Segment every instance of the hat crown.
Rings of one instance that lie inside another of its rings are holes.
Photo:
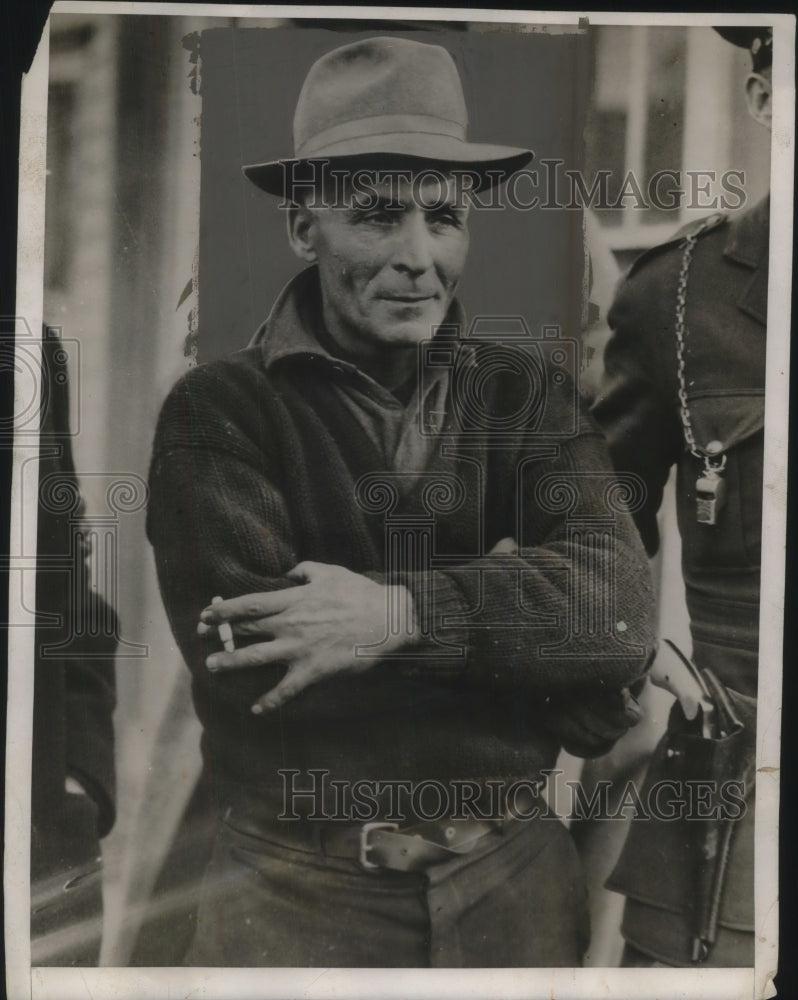
[[[294,118],[294,143],[296,157],[312,156],[348,138],[354,129],[360,135],[405,129],[396,126],[412,119],[414,129],[446,135],[464,142],[467,123],[467,112],[460,79],[452,56],[440,46],[397,38],[377,37],[355,42],[338,48],[322,57],[312,66],[300,93]]]
[[[385,157],[450,168],[460,164],[476,171],[478,188],[489,186],[523,166],[535,155],[531,149],[466,140],[467,114],[461,81],[453,57],[441,46],[393,37],[375,37],[342,46],[319,58],[310,69],[300,93],[294,118],[294,157],[244,165],[243,172],[259,189],[286,197],[320,181],[316,171],[319,162],[385,162]]]

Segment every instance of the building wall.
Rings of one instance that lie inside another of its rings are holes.
[[[681,183],[661,183],[661,202],[677,201],[676,209],[639,208],[639,199],[632,193],[620,208],[596,211],[607,241],[624,265],[635,253],[664,240],[688,220],[724,208],[724,197],[733,211],[739,198],[728,193],[720,178],[729,171],[741,171],[745,181],[727,181],[745,190],[743,209],[757,203],[769,190],[770,150],[769,134],[747,115],[743,87],[750,68],[750,55],[722,40],[710,27],[622,26],[598,26],[592,33],[593,94],[585,134],[587,176],[592,179],[601,168],[613,170],[612,201],[616,201],[624,178],[632,171],[645,197],[650,180],[657,170],[676,170]],[[713,172],[716,179],[688,177],[689,172]],[[701,188],[693,197],[693,184]]]
[[[198,97],[189,87],[190,59],[180,40],[198,22],[177,18],[59,15],[52,17],[48,150],[45,320],[80,348],[69,360],[77,425],[73,453],[90,517],[108,517],[108,486],[130,480],[143,490],[155,424],[164,394],[190,363],[183,350],[197,296],[180,299],[195,272],[199,223]],[[124,963],[129,944],[124,922],[147,887],[147,856],[164,838],[156,823],[143,838],[141,829],[152,771],[157,767],[172,791],[159,813],[166,830],[184,795],[190,793],[197,772],[198,734],[189,723],[183,745],[178,734],[166,757],[158,743],[165,716],[174,711],[174,692],[188,705],[185,673],[160,602],[151,552],[145,538],[143,502],[116,518],[116,558],[107,562],[94,584],[114,603],[121,621],[117,674],[118,704],[115,716],[119,807],[116,827],[104,844],[106,879],[106,930],[103,961]]]

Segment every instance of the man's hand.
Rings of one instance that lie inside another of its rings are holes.
[[[255,715],[277,708],[310,686],[337,674],[362,672],[416,639],[417,626],[412,594],[403,586],[385,586],[342,567],[313,562],[302,562],[289,572],[288,577],[303,582],[298,586],[277,591],[251,594],[215,603],[202,612],[198,633],[203,634],[228,622],[234,636],[260,637],[264,640],[233,651],[214,653],[205,662],[210,671],[223,671],[287,662],[288,669],[283,679],[251,707]],[[381,644],[381,656],[357,656],[357,646]]]
[[[626,686],[620,690],[596,694],[589,698],[573,700],[566,705],[550,705],[546,717],[547,727],[559,740],[566,751],[577,757],[590,758],[602,756],[610,751],[615,743],[641,720],[643,712],[636,698]]]

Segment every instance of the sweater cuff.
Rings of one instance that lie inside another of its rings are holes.
[[[469,605],[464,595],[452,577],[446,573],[434,570],[430,572],[397,574],[394,582],[404,585],[413,597],[417,625],[420,631],[417,665],[425,672],[429,670],[442,677],[455,678],[465,674],[467,664],[469,639],[467,627],[463,621],[469,611]]]

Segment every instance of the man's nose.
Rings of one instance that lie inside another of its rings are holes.
[[[433,242],[422,211],[408,212],[398,230],[393,263],[396,269],[414,276],[418,276],[433,266]]]

